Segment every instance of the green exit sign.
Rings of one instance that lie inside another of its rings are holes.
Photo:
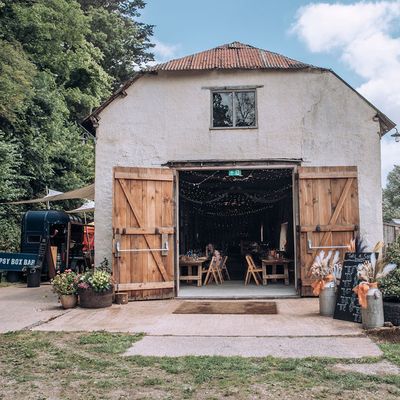
[[[242,171],[238,169],[234,170],[229,170],[228,172],[228,176],[236,177],[238,176],[242,176]]]

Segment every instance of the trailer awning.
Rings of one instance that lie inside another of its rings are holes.
[[[93,184],[67,192],[56,194],[50,194],[41,198],[25,200],[3,203],[4,204],[28,204],[44,202],[57,201],[67,200],[74,199],[83,199],[94,200],[95,194],[95,187],[94,182]]]
[[[93,212],[95,209],[95,202],[91,200],[86,202],[81,206],[80,207],[73,210],[67,211],[67,213],[80,213]]]

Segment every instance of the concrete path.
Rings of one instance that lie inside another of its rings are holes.
[[[260,357],[271,356],[285,358],[324,357],[347,358],[357,358],[378,356],[382,354],[378,347],[367,337],[259,337],[223,337],[151,336],[147,336],[135,344],[123,355],[128,356],[134,355],[149,356],[164,356],[175,357],[192,355],[203,356],[227,356]]]
[[[381,355],[379,348],[362,332],[361,325],[319,316],[318,311],[318,299],[287,299],[277,300],[278,315],[208,315],[172,314],[182,300],[174,300],[131,302],[126,305],[114,305],[110,308],[93,310],[78,308],[66,311],[61,308],[49,285],[43,285],[39,288],[28,288],[22,285],[16,287],[0,288],[0,332],[23,329],[47,331],[90,331],[103,330],[115,332],[145,333],[146,337],[141,341],[134,344],[127,354],[132,355],[174,356],[189,355],[222,355],[294,357],[319,356],[347,358],[355,358]]]
[[[126,305],[115,305],[106,309],[91,310],[78,308],[46,324],[34,328],[39,330],[66,331],[80,331],[105,330],[113,332],[121,332],[144,333],[157,336],[167,335],[178,336],[275,336],[297,337],[308,336],[346,336],[363,335],[361,325],[344,321],[334,320],[328,317],[321,317],[318,313],[318,299],[286,299],[277,301],[278,314],[272,315],[233,315],[173,314],[174,310],[179,306],[180,300],[132,302]]]
[[[7,287],[0,288],[0,333],[31,328],[32,327],[46,322],[66,313],[67,311],[63,310],[58,303],[57,295],[52,292],[49,284],[45,284],[38,288],[27,288],[25,284],[18,284]]]

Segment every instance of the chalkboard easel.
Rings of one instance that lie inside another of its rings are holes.
[[[357,274],[357,267],[367,261],[371,261],[371,257],[372,253],[346,253],[343,264],[340,284],[337,291],[336,305],[333,318],[336,319],[360,323],[362,322],[361,317],[361,307],[359,303],[357,294],[352,290],[360,283]]]

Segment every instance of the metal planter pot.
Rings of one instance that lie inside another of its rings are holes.
[[[361,308],[362,321],[362,325],[364,329],[371,329],[378,328],[384,326],[384,317],[383,306],[382,293],[378,290],[380,289],[372,288],[367,291],[367,308]]]
[[[113,290],[111,289],[105,292],[95,292],[92,288],[84,289],[78,288],[79,302],[80,307],[87,308],[101,308],[110,307],[112,304]]]
[[[325,288],[320,292],[319,299],[320,315],[325,316],[333,316],[335,310],[336,300],[336,288],[334,287],[328,287],[330,288]]]

